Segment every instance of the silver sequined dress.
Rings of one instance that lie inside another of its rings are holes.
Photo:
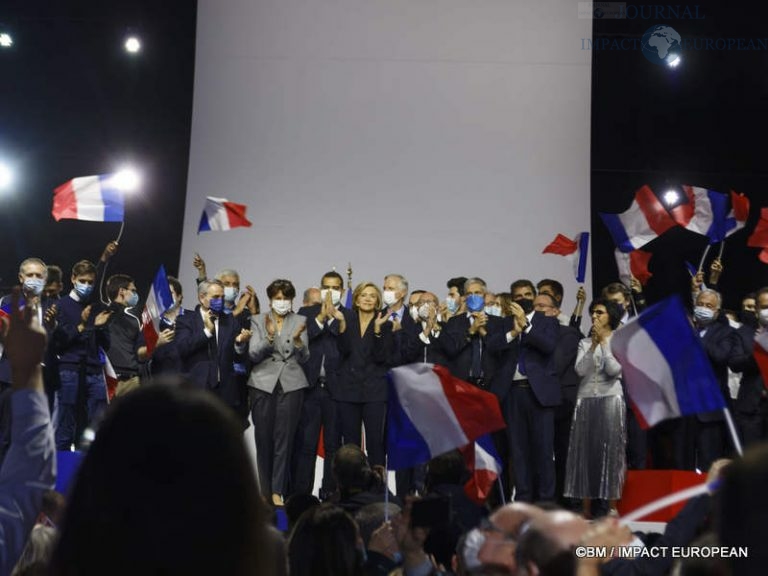
[[[566,497],[581,499],[602,499],[611,500],[620,499],[626,472],[626,440],[625,405],[620,381],[621,366],[610,352],[610,337],[590,353],[592,342],[590,338],[580,340],[575,369],[582,378],[579,389],[571,428],[564,491]]]

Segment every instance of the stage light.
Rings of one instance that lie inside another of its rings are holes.
[[[9,189],[13,181],[13,173],[11,169],[8,165],[4,163],[0,163],[0,191]]]
[[[138,53],[141,49],[141,43],[138,37],[134,36],[129,36],[125,41],[124,46],[125,50],[130,54],[134,54]]]
[[[13,40],[10,34],[3,32],[4,33],[0,33],[0,47],[4,48],[8,48],[12,47],[13,43]]]
[[[670,67],[674,68],[678,66],[681,62],[681,60],[680,56],[676,55],[672,55],[671,57],[672,59],[667,63]]]
[[[141,183],[141,179],[137,171],[132,168],[124,168],[116,172],[111,181],[113,186],[123,191],[128,192],[134,191],[138,189]]]
[[[680,198],[680,196],[678,192],[672,189],[670,189],[664,193],[663,198],[664,202],[669,207],[673,206]]]

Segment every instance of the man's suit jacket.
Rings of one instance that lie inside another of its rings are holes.
[[[560,384],[556,370],[554,353],[558,342],[560,326],[556,318],[547,316],[538,311],[532,317],[530,330],[507,343],[505,338],[514,325],[514,317],[501,318],[501,327],[489,333],[488,349],[492,352],[506,350],[501,362],[499,372],[492,383],[492,391],[502,398],[507,392],[502,388],[512,386],[514,375],[522,353],[525,369],[525,375],[538,402],[545,407],[558,406],[561,402],[562,396]]]
[[[559,336],[553,359],[556,373],[560,383],[563,398],[568,400],[572,405],[575,403],[579,385],[581,379],[575,371],[575,363],[579,342],[584,336],[578,329],[572,326],[565,326],[561,324],[559,328]]]
[[[338,388],[335,396],[336,400],[353,403],[386,402],[388,395],[386,375],[392,355],[393,344],[392,335],[392,324],[388,322],[382,325],[381,336],[376,337],[374,333],[374,319],[370,321],[364,335],[360,335],[360,324],[358,311],[353,310],[344,310],[346,321],[346,329],[337,340],[340,357],[338,376]]]
[[[44,360],[46,370],[44,370],[47,385],[48,368],[52,368],[52,376],[54,373],[56,378],[58,377],[55,347],[53,344],[53,330],[49,327],[43,324],[45,330],[48,338]],[[4,348],[0,352],[0,383],[10,384],[11,380],[10,362],[9,364]],[[40,303],[43,319],[50,308],[58,303],[57,299],[46,298],[42,297]],[[10,307],[11,299],[11,294],[0,298],[0,308],[6,307]]]
[[[176,323],[175,343],[185,372],[193,383],[202,388],[209,389],[230,406],[237,406],[241,400],[241,394],[236,382],[234,371],[234,364],[241,360],[235,349],[235,339],[239,332],[240,328],[230,315],[220,314],[218,320],[218,333],[209,338],[205,333],[199,304],[194,311],[178,317]]]
[[[339,354],[337,342],[340,324],[338,320],[324,322],[321,328],[318,324],[316,319],[322,309],[320,304],[315,305],[302,307],[297,313],[306,318],[307,328],[306,332],[309,344],[309,359],[302,366],[308,382],[309,387],[313,387],[317,384],[321,371],[322,366],[324,369],[327,389],[333,398],[338,387],[338,378]],[[344,314],[344,307],[339,308]]]
[[[390,366],[398,366],[411,362],[420,360],[411,360],[421,347],[421,342],[418,341],[416,330],[420,328],[410,315],[408,306],[404,306],[400,329],[392,332],[392,348],[390,356],[388,360]],[[389,309],[385,308],[381,311],[387,315]],[[394,326],[390,321],[390,327]]]
[[[273,343],[269,342],[265,321],[268,314],[276,322],[274,314],[270,313],[253,315],[251,319],[251,328],[252,334],[248,348],[248,353],[253,366],[247,386],[272,394],[279,381],[284,392],[290,392],[306,388],[308,383],[304,372],[300,365],[308,361],[310,354],[306,329],[301,335],[302,346],[298,348],[294,345],[293,336],[300,326],[305,325],[307,320],[305,316],[290,312],[284,317],[281,332],[274,335]]]
[[[731,362],[738,345],[738,338],[725,315],[721,314],[719,318],[709,324],[704,335],[700,339],[709,359],[727,404],[730,405],[730,394],[728,384],[728,364]],[[712,412],[697,414],[698,419],[702,422],[723,420],[723,412],[719,410]]]
[[[470,376],[475,377],[482,376],[485,382],[484,387],[489,387],[496,375],[498,364],[498,355],[499,349],[489,349],[489,341],[493,334],[501,329],[502,319],[497,317],[489,317],[486,327],[487,336],[483,337],[478,334],[469,337],[470,320],[467,314],[460,314],[452,317],[444,327],[444,334],[441,334],[440,340],[444,351],[449,360],[449,367],[453,375],[460,379],[469,381]],[[482,375],[471,374],[472,356],[474,342],[479,340],[481,344],[481,355]]]
[[[449,368],[450,360],[445,352],[444,341],[445,331],[442,326],[437,336],[433,334],[429,336],[429,344],[425,343],[420,337],[424,329],[421,322],[413,322],[408,337],[410,343],[409,347],[403,354],[401,363],[404,364],[418,362],[424,362],[442,365]]]

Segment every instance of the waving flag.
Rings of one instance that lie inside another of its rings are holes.
[[[199,226],[198,233],[205,231],[224,231],[239,227],[249,227],[253,224],[246,217],[246,213],[247,207],[243,204],[239,204],[231,202],[224,198],[207,197],[205,205]]]
[[[630,286],[630,281],[633,276],[644,286],[653,275],[648,268],[652,253],[641,250],[635,250],[629,253],[621,252],[618,248],[615,251],[615,257],[621,282],[627,286]]]
[[[726,237],[727,196],[716,191],[688,185],[682,187],[683,191],[687,198],[688,202],[680,205],[669,211],[677,224],[695,233],[707,236],[711,243],[721,242]]]
[[[725,402],[708,358],[699,338],[694,331],[687,317],[679,297],[673,296],[650,307],[613,334],[611,341],[612,351],[621,364],[630,404],[643,428],[648,428],[665,419],[717,410],[725,408]]]
[[[156,345],[160,331],[159,326],[161,315],[173,306],[173,299],[165,270],[161,264],[150,289],[141,318],[142,322],[142,327],[148,354],[152,353]]]
[[[86,221],[113,222],[124,221],[124,202],[123,193],[117,186],[115,174],[77,177],[61,185],[54,190],[54,196],[52,214],[55,220],[70,219]]]
[[[611,214],[599,213],[609,231],[617,247],[623,252],[630,252],[643,246],[661,235],[669,229],[677,225],[675,221],[655,195],[649,186],[645,185],[635,193],[635,197],[629,209],[621,214]]]
[[[748,239],[747,244],[748,246],[753,247],[763,248],[758,257],[763,263],[768,263],[768,208],[761,208],[761,212],[760,217],[753,232]]]
[[[572,240],[559,233],[554,240],[543,249],[542,253],[550,253],[564,256],[573,262],[574,272],[577,282],[582,283],[585,277],[589,242],[589,232],[581,232]]]
[[[428,363],[416,363],[393,368],[389,372],[389,403],[387,418],[388,464],[394,470],[415,466],[454,449],[468,445],[481,436],[505,426],[496,396],[452,376],[446,368]]]
[[[725,236],[727,237],[743,228],[746,224],[748,218],[750,207],[749,199],[743,194],[737,193],[731,190],[730,193],[732,210],[726,215],[725,232]]]
[[[484,505],[486,500],[502,471],[502,463],[493,443],[491,436],[487,434],[477,439],[473,444],[464,447],[461,451],[468,469],[473,475],[466,483],[464,489],[465,494],[473,501],[479,505]]]

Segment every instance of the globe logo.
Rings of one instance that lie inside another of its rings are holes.
[[[658,65],[670,64],[680,56],[682,49],[682,40],[680,34],[670,26],[664,25],[654,25],[645,32],[642,38],[641,43],[643,56],[649,61]]]

